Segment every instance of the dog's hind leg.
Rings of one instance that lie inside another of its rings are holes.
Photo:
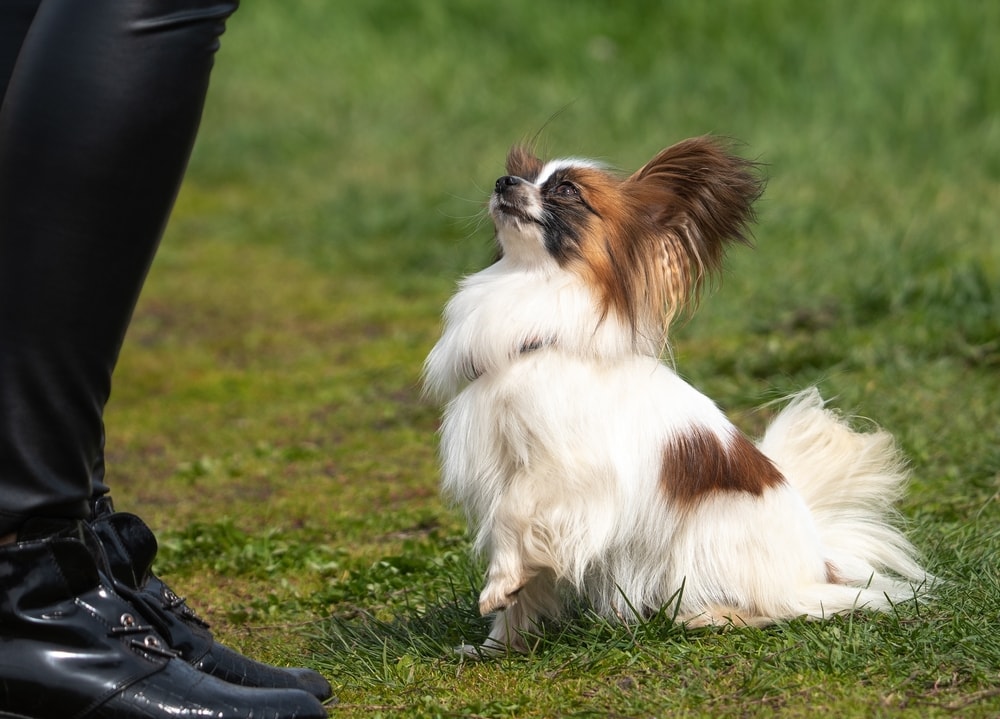
[[[776,623],[774,618],[760,615],[756,612],[729,606],[719,605],[710,605],[700,610],[676,616],[676,621],[683,624],[689,628],[716,627],[734,628],[747,627],[763,627]]]

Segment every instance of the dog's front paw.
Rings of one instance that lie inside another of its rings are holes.
[[[517,596],[524,584],[511,581],[506,582],[490,581],[481,593],[479,600],[479,610],[482,617],[497,611],[510,608],[517,602]]]

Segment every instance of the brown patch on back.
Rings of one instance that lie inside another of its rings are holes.
[[[698,428],[670,442],[663,452],[660,481],[664,491],[671,501],[683,506],[692,504],[707,494],[718,492],[745,492],[759,497],[766,489],[784,483],[784,477],[771,461],[742,434],[735,430],[727,442],[705,428]]]
[[[831,561],[827,560],[825,561],[826,581],[830,584],[847,584],[839,574],[836,566]]]

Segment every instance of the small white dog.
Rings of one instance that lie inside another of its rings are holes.
[[[885,432],[857,433],[825,406],[815,388],[796,395],[754,445],[706,398],[661,361],[671,319],[695,302],[704,281],[720,267],[728,242],[744,242],[762,186],[754,165],[704,136],[667,147],[633,175],[624,178],[589,160],[569,159],[542,162],[521,145],[513,148],[488,204],[501,254],[496,263],[464,280],[446,308],[443,334],[425,362],[426,391],[447,404],[441,431],[443,489],[464,508],[475,534],[475,547],[489,558],[486,584],[478,601],[481,614],[497,613],[482,653],[528,649],[526,638],[542,618],[558,616],[566,589],[584,596],[604,616],[630,622],[672,604],[677,620],[693,625],[762,625],[801,616],[821,618],[863,607],[881,610],[915,597],[929,577],[919,564],[913,547],[890,520],[906,475],[892,438]]]

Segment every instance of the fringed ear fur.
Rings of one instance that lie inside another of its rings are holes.
[[[705,281],[720,269],[728,243],[750,244],[750,225],[756,220],[753,205],[763,192],[765,182],[756,163],[733,154],[725,144],[712,137],[699,137],[683,141],[663,150],[625,181],[622,189],[633,212],[632,221],[641,223],[632,234],[634,241],[654,244],[634,251],[634,256],[646,258],[646,274],[652,279],[657,274],[662,285],[662,297],[654,298],[667,307],[668,319],[688,305],[695,305]]]

